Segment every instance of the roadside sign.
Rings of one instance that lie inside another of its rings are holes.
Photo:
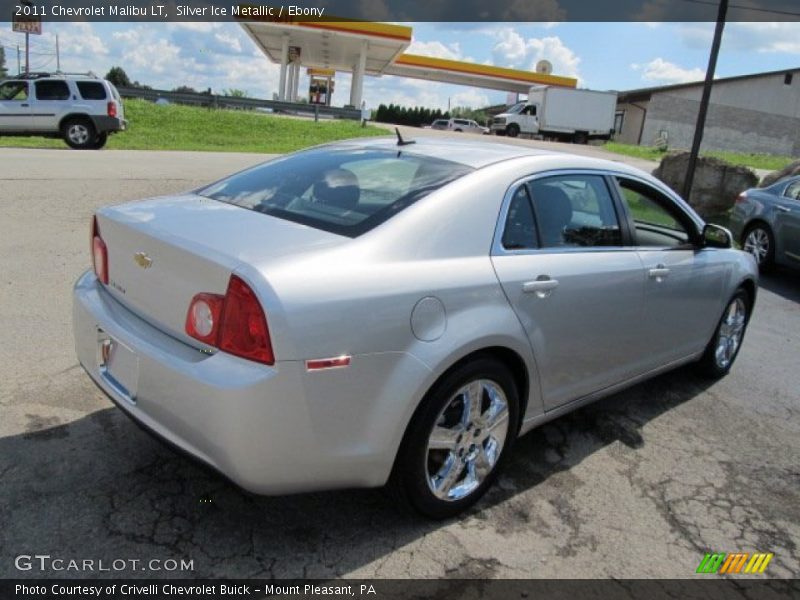
[[[41,17],[25,16],[20,16],[14,15],[12,18],[12,31],[22,33],[40,35],[42,34],[42,26]]]

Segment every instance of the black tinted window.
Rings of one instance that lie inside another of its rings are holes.
[[[532,208],[526,187],[522,185],[515,193],[509,205],[502,241],[504,248],[508,250],[529,249],[538,247],[534,218]]]
[[[83,81],[81,82],[77,82],[78,89],[82,98],[88,100],[105,100],[107,96],[103,84],[99,82]]]
[[[622,246],[621,232],[613,201],[605,181],[600,175],[565,175],[535,180],[529,184],[534,204],[540,238],[542,247],[565,247]]]
[[[67,83],[63,81],[35,81],[36,98],[39,100],[67,100],[71,97]]]
[[[445,160],[393,150],[353,149],[343,150],[317,149],[299,153],[261,165],[208,186],[199,193],[210,198],[350,237],[355,237],[377,226],[438,188],[473,171],[469,167]]]

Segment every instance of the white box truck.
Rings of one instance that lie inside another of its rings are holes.
[[[617,92],[604,92],[588,90],[545,86],[535,86],[530,89],[527,101],[516,104],[507,111],[491,119],[490,128],[493,133],[513,137],[524,134],[540,137],[585,144],[591,139],[609,139],[613,131],[617,99]]]

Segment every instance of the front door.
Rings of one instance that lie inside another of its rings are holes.
[[[17,132],[28,131],[32,128],[29,92],[30,82],[22,80],[10,80],[0,84],[0,136],[4,132]]]
[[[643,286],[642,264],[635,250],[624,245],[620,224],[607,180],[601,175],[589,173],[538,177],[517,187],[508,203],[503,233],[493,248],[493,263],[504,291],[527,334],[535,355],[545,409],[551,409],[634,376],[642,371],[643,343],[638,334],[642,316]]]
[[[645,275],[644,316],[642,336],[647,337],[652,368],[659,367],[703,350],[713,333],[727,298],[722,298],[727,276],[726,266],[715,259],[716,253],[711,249],[703,249],[698,242],[699,231],[692,221],[670,198],[649,184],[630,178],[619,176],[617,180],[623,205],[629,215],[635,245],[643,263]]]

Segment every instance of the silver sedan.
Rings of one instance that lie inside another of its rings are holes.
[[[800,269],[800,176],[779,181],[765,188],[756,188],[748,190],[739,195],[731,214],[731,228],[745,251],[753,255],[762,270],[767,269],[776,264]]]
[[[709,377],[725,376],[736,359],[756,297],[757,269],[751,255],[732,249],[728,231],[705,223],[667,187],[645,173],[618,163],[477,141],[402,140],[372,139],[337,143],[285,156],[186,194],[133,202],[99,210],[92,223],[92,267],[74,285],[74,327],[77,355],[86,372],[121,409],[139,423],[254,493],[277,494],[345,487],[392,486],[395,497],[431,518],[448,518],[476,502],[491,484],[519,435],[594,400],[684,363],[695,362]]]

